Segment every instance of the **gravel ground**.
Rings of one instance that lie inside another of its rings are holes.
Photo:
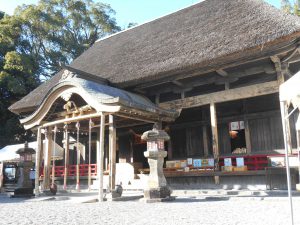
[[[222,197],[178,197],[174,202],[158,203],[145,203],[137,201],[115,202],[89,203],[79,203],[73,200],[68,200],[52,201],[38,201],[35,199],[12,199],[0,194],[0,224],[70,224],[134,224],[149,224],[153,225],[158,224],[170,224],[174,225],[181,224],[220,224],[224,225],[228,224],[232,225],[236,224],[279,225],[289,224],[289,204],[287,198],[279,197],[271,197],[263,199],[260,197],[247,198],[239,197],[234,198]],[[294,212],[300,211],[300,196],[294,199]],[[295,213],[295,224],[300,224],[300,213]]]

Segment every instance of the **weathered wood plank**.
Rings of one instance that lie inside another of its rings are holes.
[[[115,185],[116,167],[116,127],[115,120],[113,115],[109,115],[109,155],[109,177],[110,183],[109,183],[111,191],[115,189]]]
[[[38,128],[37,133],[37,147],[36,151],[35,168],[36,168],[35,173],[35,195],[38,196],[39,194],[39,179],[40,175],[41,157],[41,153],[43,149],[42,148],[43,144],[42,139],[41,128]]]
[[[220,70],[216,70],[216,71],[219,75],[223,77],[227,77],[228,75],[228,73],[224,70],[222,69],[218,69]]]
[[[279,86],[277,81],[273,81],[264,83],[253,85],[245,87],[233,89],[202,95],[191,97],[186,98],[172,101],[159,104],[161,107],[166,109],[175,108],[187,108],[205,105],[209,104],[212,102],[218,103],[223,102],[230,101],[247,98],[275,93],[279,91]]]
[[[215,103],[211,103],[210,106],[211,121],[212,137],[212,144],[213,152],[215,163],[215,168],[218,172],[219,168],[219,151],[218,134],[217,122],[216,107]],[[215,183],[218,184],[219,184],[219,176],[215,176]]]
[[[99,146],[99,150],[97,160],[99,159],[99,161],[97,161],[97,173],[99,182],[98,197],[98,201],[102,202],[104,201],[103,194],[103,173],[104,155],[104,150],[105,132],[105,114],[103,114],[100,119],[100,127]]]
[[[208,147],[208,139],[207,130],[207,126],[205,125],[203,126],[202,126],[203,142],[204,155],[206,158],[209,154]]]
[[[53,142],[52,139],[52,131],[51,133],[52,127],[49,127],[45,129],[45,146],[44,163],[44,170],[43,185],[43,189],[46,190],[50,188],[50,170],[51,158]]]

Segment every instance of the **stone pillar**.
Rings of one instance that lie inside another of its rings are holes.
[[[35,152],[35,150],[31,148],[28,147],[28,143],[26,141],[24,148],[22,148],[18,149],[16,153],[20,155],[20,161],[18,164],[18,171],[17,176],[18,178],[17,183],[17,187],[14,191],[14,197],[21,197],[32,196],[33,194],[33,189],[34,189],[32,181],[30,178],[30,171],[34,164],[32,161],[32,156]]]
[[[164,142],[170,139],[169,135],[163,130],[159,130],[155,127],[151,130],[146,132],[142,135],[142,139],[147,141],[147,151],[143,153],[148,160],[150,171],[149,177],[148,184],[144,191],[144,201],[149,202],[158,202],[162,201],[171,200],[171,191],[167,184],[167,182],[163,172],[163,167],[164,159],[167,155],[167,151],[165,151],[164,146]]]

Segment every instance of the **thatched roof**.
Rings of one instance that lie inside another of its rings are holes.
[[[219,65],[229,60],[233,61],[241,57],[250,55],[284,41],[289,41],[292,37],[300,36],[300,18],[286,14],[261,0],[207,0],[197,4],[153,21],[119,33],[99,41],[72,62],[70,66],[106,79],[114,84],[124,87],[172,75],[176,71],[184,71],[190,68],[201,68],[213,65]],[[42,94],[59,80],[62,73],[58,73],[54,78],[42,85],[23,99],[10,107],[10,111],[17,112],[26,107],[34,107],[40,104]]]

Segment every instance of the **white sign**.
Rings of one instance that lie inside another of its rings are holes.
[[[187,158],[187,164],[189,165],[193,165],[193,159],[191,158]]]
[[[242,157],[240,158],[236,158],[236,161],[237,167],[243,167],[244,165],[244,158]]]
[[[231,158],[224,158],[224,166],[232,166],[232,162]]]
[[[209,159],[208,160],[208,166],[213,167],[214,165],[214,160],[215,159],[211,158]]]
[[[234,122],[231,122],[230,125],[230,131],[236,130],[240,130],[245,129],[244,121],[238,121]]]

